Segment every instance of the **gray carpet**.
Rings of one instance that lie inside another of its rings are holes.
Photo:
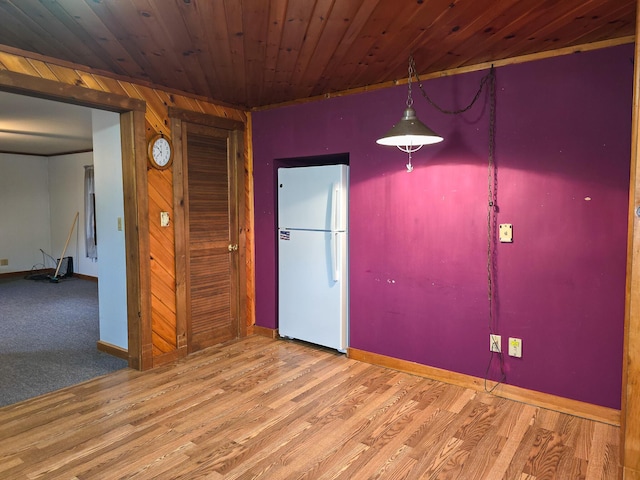
[[[22,279],[4,279],[0,281],[0,407],[72,385],[127,367],[126,361],[98,351],[95,345],[99,338],[97,283],[72,277],[55,283]]]

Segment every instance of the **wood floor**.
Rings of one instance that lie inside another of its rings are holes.
[[[5,479],[247,479],[417,479],[618,479],[619,428],[579,418],[351,360],[330,351],[296,343],[254,336],[225,346],[211,348],[175,364],[147,372],[125,370],[25,402],[0,409],[0,478]]]

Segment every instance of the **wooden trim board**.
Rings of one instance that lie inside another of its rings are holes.
[[[638,160],[640,149],[640,136],[638,131],[640,124],[640,44],[636,42],[634,52],[634,74],[631,135],[630,170],[628,226],[626,279],[624,339],[623,348],[623,361],[621,433],[621,462],[624,479],[640,479],[640,395],[638,395],[637,387],[640,376],[640,308],[638,308],[640,300],[640,216],[635,213],[640,206],[640,164]],[[640,27],[640,0],[638,0],[636,12],[636,33]]]
[[[0,70],[0,83],[5,91],[51,100],[121,113],[129,111],[145,111],[146,105],[143,100],[110,93],[101,92],[78,86],[65,84],[57,81],[5,70]]]
[[[55,273],[55,269],[51,268],[48,268],[40,270],[34,271],[35,270],[0,273],[0,279],[5,279],[19,277],[23,278],[31,274],[37,273],[38,274],[48,274],[52,275]]]
[[[186,227],[185,207],[184,203],[185,197],[183,154],[184,150],[182,120],[169,116],[172,140],[174,147],[173,178],[173,206],[175,266],[176,324],[176,345],[181,357],[188,355],[187,326],[189,313],[187,309],[188,305],[187,298],[187,275],[188,269],[184,260],[185,256],[188,234]]]
[[[176,119],[190,123],[207,126],[220,129],[233,131],[235,130],[244,131],[244,123],[240,121],[192,111],[182,109],[177,107],[169,106],[167,110],[169,118]]]
[[[500,384],[493,390],[493,394],[500,397],[584,418],[589,419],[616,426],[620,426],[620,411],[615,409],[595,405],[505,384]],[[447,383],[479,391],[484,391],[485,385],[484,379],[464,374],[449,371],[417,363],[348,347],[347,356],[352,359],[409,373],[430,378]],[[495,386],[495,382],[488,382],[489,390]]]
[[[129,355],[128,350],[124,349],[121,347],[102,341],[97,341],[97,349],[100,351],[125,360],[129,360]]]
[[[122,162],[124,203],[127,297],[129,367],[143,371],[152,367],[151,325],[151,301],[149,297],[151,272],[149,262],[143,259],[150,259],[148,208],[148,188],[145,133],[145,112],[138,110],[131,110],[120,115],[120,123],[122,147]]]
[[[186,351],[183,347],[183,349],[178,349],[165,353],[159,355],[155,355],[152,359],[152,368],[156,368],[162,366],[180,359],[186,357]]]
[[[253,325],[252,330],[253,330],[253,334],[256,335],[274,339],[278,338],[278,329],[273,329],[261,326],[255,325]]]

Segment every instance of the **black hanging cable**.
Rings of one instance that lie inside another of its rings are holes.
[[[43,249],[40,249],[41,252],[43,256],[43,264],[45,269],[46,267],[46,261],[45,256],[50,259],[52,263],[54,268],[57,264],[57,260],[50,255],[46,253]]]
[[[428,95],[425,91],[416,69],[415,66],[415,62],[413,56],[410,56],[410,63],[409,72],[413,71],[418,83],[418,86],[423,96],[427,101],[430,104],[440,112],[446,114],[455,115],[463,113],[469,110],[475,103],[478,99],[485,85],[490,79],[494,77],[494,71],[492,65],[490,72],[481,79],[478,90],[471,101],[466,107],[456,110],[450,110],[444,109],[437,105]]]
[[[496,329],[494,274],[495,270],[494,257],[495,234],[497,226],[497,196],[496,192],[497,174],[495,166],[495,125],[496,121],[495,72],[492,65],[490,72],[485,78],[489,78],[489,97],[490,107],[489,130],[489,146],[487,180],[487,282],[489,334],[493,335]],[[498,352],[492,352],[486,369],[484,381],[484,388],[486,392],[491,393],[502,383],[506,380],[506,374],[504,368],[504,360],[502,351],[500,347]],[[495,354],[498,358],[501,376],[495,385],[489,389],[487,383],[490,369]]]
[[[468,111],[477,101],[484,87],[488,82],[490,107],[489,130],[488,177],[487,222],[487,284],[488,306],[488,323],[490,335],[493,335],[496,328],[494,274],[494,254],[495,234],[497,226],[497,208],[496,199],[497,171],[495,167],[495,134],[496,112],[495,77],[495,70],[493,64],[488,73],[481,79],[479,88],[469,104],[461,109],[453,110],[443,109],[432,100],[425,91],[416,69],[414,58],[410,56],[409,74],[415,75],[420,90],[424,98],[441,113],[455,115]],[[491,393],[502,383],[506,380],[503,353],[500,345],[499,352],[491,352],[484,379],[484,388],[486,392]],[[494,358],[494,353],[498,358],[501,375],[500,379],[489,389],[487,384],[490,368]]]

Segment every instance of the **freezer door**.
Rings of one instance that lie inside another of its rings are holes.
[[[336,349],[345,352],[347,345],[348,303],[348,274],[346,260],[346,232],[323,232],[288,230],[279,230],[279,332],[281,336],[302,340]]]
[[[332,230],[345,231],[347,227],[348,181],[348,165],[329,165],[321,166],[286,168],[278,168],[278,227],[291,229]]]

